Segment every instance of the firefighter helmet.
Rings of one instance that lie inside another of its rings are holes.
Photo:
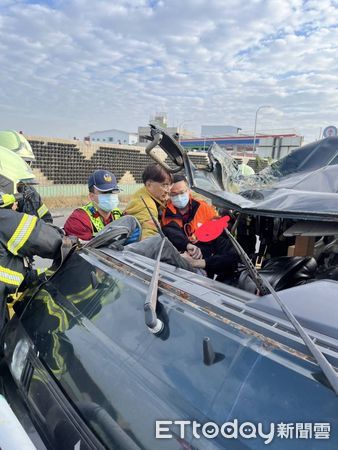
[[[32,150],[31,146],[26,138],[22,134],[17,132],[13,130],[6,130],[4,131],[0,131],[0,146],[4,147],[16,153],[21,157],[27,162],[35,161],[35,156]]]
[[[19,155],[8,149],[0,146],[0,192],[7,194],[15,194],[17,191],[17,184],[21,182],[29,184],[33,184],[36,183],[35,176],[32,171],[30,167]]]

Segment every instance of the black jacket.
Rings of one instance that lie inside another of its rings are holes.
[[[24,196],[18,203],[18,211],[28,214],[37,216],[38,217],[47,223],[53,223],[53,219],[51,213],[43,202],[40,195],[35,188],[29,185],[22,184],[18,186],[18,191]]]
[[[54,227],[47,224],[43,221],[34,216],[7,209],[0,209],[0,332],[4,322],[5,310],[5,300],[8,294],[14,293],[20,290],[26,276],[30,274],[30,269],[25,262],[25,257],[30,258],[36,255],[45,258],[54,259],[60,255],[62,240],[61,234]]]
[[[206,265],[205,269],[209,278],[213,278],[217,274],[220,281],[224,278],[230,277],[238,266],[239,258],[227,236],[223,234],[216,239],[207,243],[198,242],[196,245],[201,249],[204,260],[205,258]],[[164,233],[177,249],[181,252],[185,251],[188,243],[190,242],[183,230],[177,223],[172,222],[162,228]]]

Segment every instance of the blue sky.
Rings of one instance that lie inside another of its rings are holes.
[[[84,136],[94,130],[114,128],[134,131],[158,111],[167,111],[170,126],[186,122],[186,127],[199,132],[201,124],[236,125],[249,132],[253,131],[255,112],[260,105],[272,106],[259,111],[258,130],[294,130],[304,135],[307,142],[318,138],[321,129],[328,125],[338,125],[337,109],[338,91],[338,27],[338,7],[335,1],[266,0],[113,0],[0,0],[0,56],[2,71],[0,79],[0,102],[1,128],[21,129],[26,133],[61,137]]]

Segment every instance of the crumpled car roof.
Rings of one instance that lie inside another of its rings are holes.
[[[327,221],[338,221],[338,137],[330,137],[301,147],[254,175],[244,176],[239,173],[236,161],[217,145],[213,144],[209,150],[210,167],[206,169],[196,169],[187,156],[183,158],[187,175],[193,189],[212,199],[213,203],[220,207],[228,208],[245,213],[288,218],[297,218]]]

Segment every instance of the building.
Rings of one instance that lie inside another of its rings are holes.
[[[177,127],[168,127],[168,124],[167,113],[163,112],[157,112],[154,116],[150,117],[149,122],[153,125],[162,129],[165,129],[168,134],[174,135],[178,132]],[[145,144],[149,142],[145,137],[146,136],[150,136],[150,126],[139,126],[138,129],[138,142],[142,144]]]
[[[183,138],[187,139],[196,137],[195,133],[184,128],[181,125],[185,125],[183,121],[180,126],[168,127],[167,113],[163,112],[157,112],[154,116],[149,118],[149,123],[159,128],[164,130],[168,134],[175,137],[180,140]],[[138,129],[138,143],[146,143],[150,142],[143,136],[150,136],[150,126],[139,126]]]
[[[161,128],[167,128],[168,126],[168,122],[167,113],[165,112],[156,112],[154,116],[150,118],[150,123],[151,123]]]
[[[177,136],[177,137],[181,143],[182,138],[183,139],[197,138],[194,132],[186,129],[185,128],[173,127],[165,127],[167,128],[159,127],[164,129],[166,133],[167,133],[172,136]],[[150,134],[150,127],[148,126],[140,126],[142,127],[138,127],[138,135],[139,143],[146,143],[150,142],[143,136],[149,136]]]
[[[201,128],[201,137],[211,137],[209,138],[216,137],[220,137],[230,135],[234,135],[238,134],[239,130],[242,128],[235,126],[213,125],[202,125]]]
[[[114,129],[110,129],[112,130],[96,131],[88,134],[92,142],[102,142],[118,144],[122,144],[135,145],[138,141],[138,137],[137,133],[132,133],[120,130]]]
[[[235,136],[215,137],[204,137],[192,139],[181,139],[180,144],[188,150],[207,151],[210,146],[214,143],[217,143],[220,147],[236,156],[253,156],[257,155],[264,158],[280,159],[290,153],[292,150],[301,146],[303,142],[303,136],[292,133],[286,134],[261,134],[257,135],[255,140],[253,136],[245,136],[239,135]],[[253,148],[255,144],[256,150],[253,155]]]

